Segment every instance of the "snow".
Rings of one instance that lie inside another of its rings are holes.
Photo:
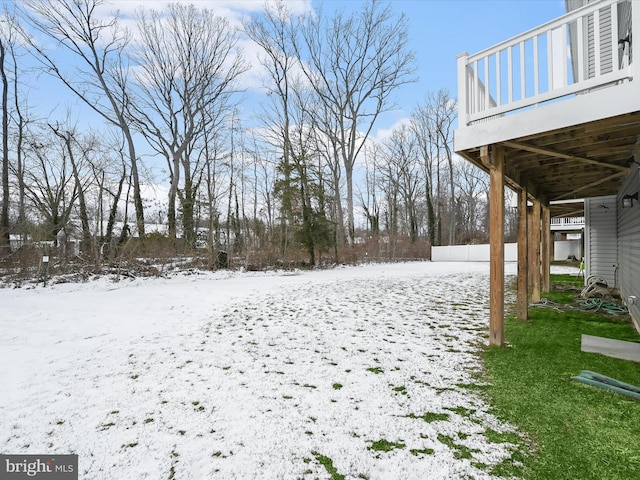
[[[441,263],[419,262],[341,268],[306,272],[181,272],[168,278],[122,279],[103,277],[87,282],[0,290],[0,348],[1,354],[0,451],[9,454],[78,454],[81,479],[293,479],[331,478],[319,456],[329,457],[338,473],[348,478],[389,479],[493,478],[478,464],[495,465],[512,455],[513,444],[488,442],[483,433],[487,430],[514,431],[489,413],[489,405],[467,385],[479,382],[473,374],[482,366],[477,352],[487,342],[489,266],[485,263]],[[371,445],[380,439],[404,445],[389,451],[375,451]],[[444,441],[446,436],[472,451],[470,460]],[[419,418],[426,414],[447,414],[432,423]],[[508,263],[508,275],[516,269]]]

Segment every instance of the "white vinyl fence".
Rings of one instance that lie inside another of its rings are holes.
[[[433,246],[431,254],[431,260],[435,262],[488,262],[490,258],[490,248],[488,244],[481,244],[478,245]],[[573,240],[571,241],[558,241],[554,242],[554,260],[566,260],[570,255],[574,255],[577,259],[581,257],[581,240]],[[517,243],[506,243],[504,256],[505,262],[517,262]]]
[[[466,245],[444,246],[436,246],[432,247],[431,259],[435,262],[444,262],[448,261],[457,262],[484,262],[489,261],[490,255],[490,249],[488,244],[481,244],[479,245]],[[509,262],[513,261],[517,261],[517,243],[505,243],[505,261]]]

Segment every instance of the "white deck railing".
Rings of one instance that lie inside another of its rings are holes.
[[[607,85],[612,85],[632,79],[630,66],[631,60],[631,24],[632,10],[640,4],[629,0],[602,0],[587,5],[548,23],[474,55],[462,54],[458,58],[459,127],[557,99],[578,94]]]
[[[551,220],[551,230],[570,229],[576,229],[581,228],[585,226],[585,217],[552,217]]]

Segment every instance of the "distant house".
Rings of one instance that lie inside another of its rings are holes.
[[[640,38],[640,3],[629,0],[566,0],[567,14],[554,20],[476,54],[458,56],[458,81],[459,125],[454,138],[455,151],[490,174],[491,283],[490,344],[503,344],[504,313],[503,226],[504,211],[503,192],[505,184],[518,192],[519,215],[518,290],[517,312],[520,319],[527,316],[527,288],[531,287],[534,297],[548,287],[549,257],[549,225],[558,201],[584,197],[586,274],[603,275],[612,286],[616,285],[627,304],[636,326],[640,331],[640,307],[628,299],[640,295],[640,170],[640,64],[633,56],[633,39]],[[530,271],[534,273],[530,284],[527,278]]]

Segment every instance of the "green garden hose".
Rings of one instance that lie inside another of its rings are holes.
[[[562,304],[558,304],[548,299],[544,298],[537,302],[528,303],[530,307],[539,308],[550,308],[560,312],[575,310],[592,313],[601,312],[610,315],[614,315],[621,316],[628,315],[628,310],[626,306],[618,304],[614,302],[606,301],[598,298],[580,299],[576,300],[577,306]]]

